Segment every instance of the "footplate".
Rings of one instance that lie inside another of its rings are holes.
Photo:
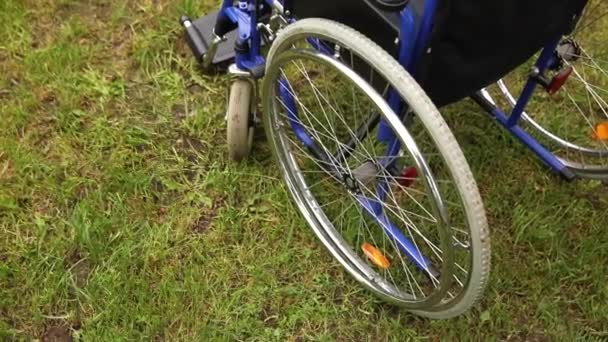
[[[185,29],[186,40],[194,56],[199,62],[203,62],[203,58],[212,46],[213,39],[215,38],[214,29],[219,11],[214,12],[193,21],[186,17],[182,17],[180,20]],[[219,44],[210,65],[219,66],[227,66],[235,59],[235,53],[234,49],[235,45],[237,30],[232,30],[225,35],[223,40]]]

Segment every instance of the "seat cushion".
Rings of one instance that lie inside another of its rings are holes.
[[[581,12],[589,0],[451,0],[440,23],[436,23],[438,28],[434,34],[431,44],[432,52],[421,60],[425,76],[420,82],[436,104],[440,106],[455,102],[496,81],[529,59],[539,50],[551,41],[570,31],[577,14]]]

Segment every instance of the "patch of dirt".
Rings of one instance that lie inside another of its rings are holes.
[[[191,162],[195,163],[199,157],[200,153],[208,150],[208,147],[198,138],[190,136],[186,134],[180,134],[178,139],[176,141],[176,146],[181,156]]]
[[[279,318],[278,314],[277,314],[275,309],[272,304],[268,301],[267,300],[259,314],[259,319],[263,322],[266,327],[273,328],[277,327]]]
[[[122,24],[120,28],[113,30],[110,37],[103,37],[104,45],[104,52],[110,55],[107,57],[112,60],[112,70],[125,78],[126,82],[133,79],[135,60],[130,56],[134,46],[133,32],[127,24]]]
[[[191,228],[195,233],[200,234],[204,234],[209,228],[212,222],[216,215],[215,216],[215,211],[212,210],[210,213],[203,215],[193,224]]]
[[[133,47],[133,32],[128,24],[124,24],[120,30],[116,30],[111,39],[112,50],[115,56],[127,57],[131,51]]]
[[[174,104],[171,110],[175,118],[178,122],[180,122],[188,118],[194,117],[196,114],[195,107],[190,105],[178,104]]]
[[[71,334],[71,331],[69,327],[65,325],[55,325],[57,326],[52,326],[46,329],[41,338],[41,342],[71,342],[74,340]]]
[[[60,3],[56,8],[55,17],[63,21],[67,20],[72,16],[79,16],[90,20],[97,19],[102,21],[106,21],[111,17],[112,9],[109,3],[85,1],[81,1],[79,2],[72,2]]]
[[[54,106],[58,104],[58,100],[56,95],[51,91],[47,89],[43,89],[40,93],[36,94],[38,101],[44,106]]]
[[[8,180],[13,178],[15,174],[12,162],[11,161],[3,152],[0,152],[0,180]]]
[[[204,150],[205,150],[205,146],[199,139],[187,136],[186,136],[182,138],[184,142],[185,145],[196,151],[200,152]]]
[[[539,342],[550,341],[549,337],[546,335],[542,333],[535,332],[530,334],[526,333],[520,333],[516,335],[509,335],[506,339],[506,341],[512,342],[518,341],[535,342]]]
[[[171,111],[177,121],[181,121],[187,117],[188,115],[186,108],[183,104],[174,104],[171,109]]]
[[[201,86],[195,83],[192,84],[188,86],[187,87],[187,91],[188,89],[189,93],[194,95],[196,94],[200,94],[204,92],[204,88]]]
[[[191,51],[187,44],[186,39],[184,39],[184,35],[181,30],[178,35],[180,36],[175,37],[174,42],[174,51],[176,51],[181,58],[184,59],[193,58],[192,52]]]
[[[76,287],[80,288],[84,287],[92,270],[92,266],[88,259],[83,257],[78,250],[75,250],[66,257],[65,262],[65,267],[69,269],[74,279]]]
[[[11,92],[7,89],[0,89],[0,100],[4,100],[10,98]]]
[[[222,197],[215,199],[215,200],[210,210],[202,214],[191,227],[192,231],[197,234],[203,234],[208,231],[213,221],[217,215],[217,211],[224,205],[225,201]]]

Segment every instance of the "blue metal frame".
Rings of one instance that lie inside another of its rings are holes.
[[[426,0],[422,14],[416,12],[411,4],[401,11],[401,19],[399,39],[399,53],[398,60],[412,75],[416,76],[418,62],[423,56],[429,44],[435,16],[440,0]],[[249,51],[245,53],[237,51],[236,56],[236,64],[241,69],[250,71],[265,64],[265,60],[261,53],[261,36],[257,26],[256,7],[257,2],[262,6],[270,6],[280,0],[266,0],[262,1],[250,0],[240,0],[235,7],[232,0],[223,0],[220,15],[228,18],[238,26],[238,43],[243,46],[249,46]],[[497,121],[544,161],[553,170],[563,175],[568,171],[567,167],[554,155],[518,125],[524,110],[537,88],[537,81],[530,77],[514,108],[509,115],[497,108],[488,111]],[[555,63],[554,51],[560,41],[560,37],[546,46],[536,64],[536,68],[541,75]],[[391,129],[387,127],[385,122],[381,121],[377,138],[390,146],[395,146],[395,139]],[[388,102],[396,113],[400,113],[402,104],[397,99],[398,95],[391,91],[388,98]],[[310,144],[310,137],[304,139],[305,130],[300,130],[299,136]],[[311,46],[318,45],[319,50],[324,50],[323,46],[311,42]]]
[[[237,33],[238,31],[237,44],[240,46],[248,46],[247,52],[237,51],[235,61],[239,69],[251,71],[265,65],[265,59],[261,54],[261,36],[257,26],[258,19],[257,14],[262,8],[261,6],[271,5],[275,0],[265,0],[265,3],[259,2],[255,0],[239,0],[235,7],[232,0],[223,0],[219,15],[230,20],[232,23],[237,25]],[[260,7],[256,9],[258,2]]]

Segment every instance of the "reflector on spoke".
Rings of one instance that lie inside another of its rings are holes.
[[[390,262],[386,256],[378,249],[369,243],[365,242],[362,246],[362,249],[364,253],[370,260],[373,263],[377,266],[383,269],[388,269],[390,266]]]
[[[398,183],[406,188],[411,186],[414,183],[418,176],[418,172],[416,168],[417,167],[411,166],[410,167],[406,167],[401,173],[398,179]]]
[[[555,75],[547,87],[547,90],[550,95],[553,95],[557,93],[564,85],[570,77],[572,74],[574,70],[572,67],[568,67],[560,72],[556,75]]]
[[[608,141],[608,122],[604,122],[597,125],[596,126],[592,135],[595,140],[604,141]]]

